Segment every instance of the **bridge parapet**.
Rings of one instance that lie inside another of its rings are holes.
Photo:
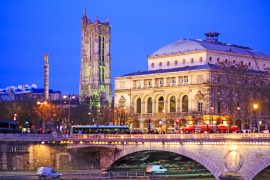
[[[85,141],[93,141],[112,142],[116,141],[121,142],[213,142],[211,141],[220,142],[226,141],[247,142],[270,142],[270,133],[220,133],[214,134],[216,133],[208,134],[58,134],[54,133],[52,134],[0,134],[0,141],[27,141],[31,142],[40,141],[72,141],[76,142]]]
[[[76,140],[95,140],[110,141],[114,140],[125,141],[129,142],[130,141],[164,141],[168,142],[173,141],[205,141],[222,141],[226,140],[245,141],[270,141],[270,134],[262,133],[242,133],[244,134],[228,133],[224,134],[218,133],[220,134],[94,134],[96,135],[90,134],[67,134],[63,136],[58,136],[58,139],[78,141]]]
[[[15,134],[8,134],[0,133],[0,141],[25,141],[32,142],[45,141],[49,141],[55,137],[54,134],[17,134],[19,133]]]

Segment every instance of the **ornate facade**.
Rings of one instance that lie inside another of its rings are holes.
[[[101,103],[106,101],[107,103],[111,104],[112,99],[111,94],[111,88],[110,75],[111,67],[110,44],[110,30],[109,21],[102,23],[97,19],[92,23],[86,15],[86,10],[82,19],[82,24],[81,55],[81,59],[80,82],[80,90],[79,92],[81,101],[84,101],[92,96],[100,98]]]
[[[132,127],[145,131],[153,130],[171,132],[175,131],[182,126],[199,125],[205,125],[211,127],[215,127],[216,131],[219,127],[226,127],[236,124],[242,129],[254,127],[267,129],[269,117],[270,68],[270,56],[246,47],[223,43],[218,41],[218,33],[206,33],[206,40],[201,40],[183,39],[168,45],[158,50],[148,58],[148,71],[140,71],[115,78],[115,106],[128,108],[132,110]],[[256,103],[260,108],[253,109],[252,107]]]

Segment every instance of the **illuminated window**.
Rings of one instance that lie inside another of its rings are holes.
[[[147,113],[152,113],[152,99],[150,96],[147,101]]]
[[[164,99],[161,95],[161,97],[159,97],[158,102],[158,112],[161,113],[163,112],[164,108]]]
[[[184,95],[182,99],[182,112],[188,112],[188,96],[186,95]]]
[[[135,112],[140,113],[141,113],[141,98],[138,98],[136,104],[136,109],[137,111]]]
[[[182,64],[185,64],[186,60],[184,58],[182,61]]]
[[[172,96],[170,99],[170,112],[176,112],[176,100],[175,96]]]

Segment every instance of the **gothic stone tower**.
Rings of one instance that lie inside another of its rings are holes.
[[[112,99],[111,88],[110,75],[111,67],[110,44],[110,30],[109,21],[102,23],[97,19],[93,22],[91,22],[86,15],[86,10],[84,10],[84,15],[82,18],[82,24],[81,53],[81,58],[80,81],[80,101],[84,101],[88,98],[94,96],[100,98],[100,102],[103,103],[107,102],[110,106]]]

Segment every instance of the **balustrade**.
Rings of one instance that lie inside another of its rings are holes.
[[[168,141],[183,140],[187,141],[191,140],[201,140],[199,141],[208,140],[252,140],[254,141],[262,139],[270,141],[270,133],[231,133],[220,133],[216,134],[212,133],[210,134],[58,134],[54,135],[50,134],[0,134],[0,141],[48,141],[53,140],[58,141],[64,140],[64,141],[88,140],[99,141],[97,140],[106,141],[130,141],[134,140],[137,141],[152,140],[161,141],[165,140]]]

